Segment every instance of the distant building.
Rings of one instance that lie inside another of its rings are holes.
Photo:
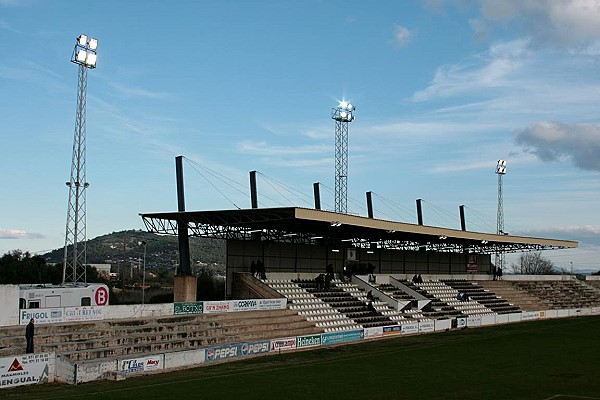
[[[111,270],[111,264],[88,264],[92,267],[96,269],[100,276],[104,277],[105,278],[109,278]]]

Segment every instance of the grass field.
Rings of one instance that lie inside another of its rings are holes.
[[[297,399],[539,399],[569,400],[574,399],[600,399],[600,317],[579,317],[557,320],[549,320],[372,341],[311,351],[277,355],[163,374],[142,376],[118,382],[101,381],[74,386],[53,384],[0,390],[0,398],[13,399],[226,399],[292,400]]]

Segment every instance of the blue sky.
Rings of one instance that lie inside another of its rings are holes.
[[[600,269],[600,121],[600,0],[513,1],[232,1],[84,1],[0,0],[0,170],[0,253],[19,248],[33,253],[64,246],[69,176],[76,108],[77,68],[70,60],[76,37],[82,32],[99,39],[97,69],[89,71],[87,116],[88,238],[126,229],[143,229],[138,213],[176,210],[174,157],[184,154],[187,210],[249,208],[248,171],[257,170],[260,207],[295,206],[312,207],[312,182],[322,182],[322,208],[333,209],[334,165],[334,125],[329,112],[343,98],[358,107],[349,134],[349,212],[366,216],[365,191],[374,192],[375,217],[416,224],[415,199],[423,198],[424,224],[459,228],[458,205],[466,205],[467,230],[495,232],[498,177],[494,172],[498,158],[509,161],[504,183],[505,230],[511,234],[577,240],[581,248],[543,253],[561,268]]]

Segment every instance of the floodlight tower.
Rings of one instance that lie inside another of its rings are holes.
[[[506,234],[504,231],[504,223],[503,200],[503,175],[505,175],[507,171],[506,164],[506,160],[498,160],[498,161],[495,173],[498,175],[498,194],[497,217],[497,234],[502,235]],[[497,251],[495,257],[495,265],[503,270],[504,270],[504,255],[501,251]]]
[[[348,123],[353,121],[356,117],[352,114],[355,110],[355,106],[345,101],[340,101],[338,106],[332,109],[331,118],[336,121],[335,126],[335,212],[342,213],[347,213],[347,190],[348,168]]]
[[[86,105],[87,83],[87,71],[96,67],[98,40],[82,34],[77,39],[72,55],[71,62],[79,65],[77,98],[78,102],[76,114],[70,181],[65,183],[69,188],[69,192],[63,266],[63,284],[70,283],[86,282],[86,190],[89,186],[86,177]]]

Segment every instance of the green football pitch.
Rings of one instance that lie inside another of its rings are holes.
[[[247,360],[168,373],[133,377],[118,382],[100,381],[76,386],[53,384],[0,390],[0,398],[15,399],[242,399],[272,400],[315,399],[551,399],[561,400],[582,399],[600,399],[600,317],[577,317],[557,320],[547,320],[414,336],[408,336],[362,342],[358,344],[325,348],[309,351],[259,357]]]

